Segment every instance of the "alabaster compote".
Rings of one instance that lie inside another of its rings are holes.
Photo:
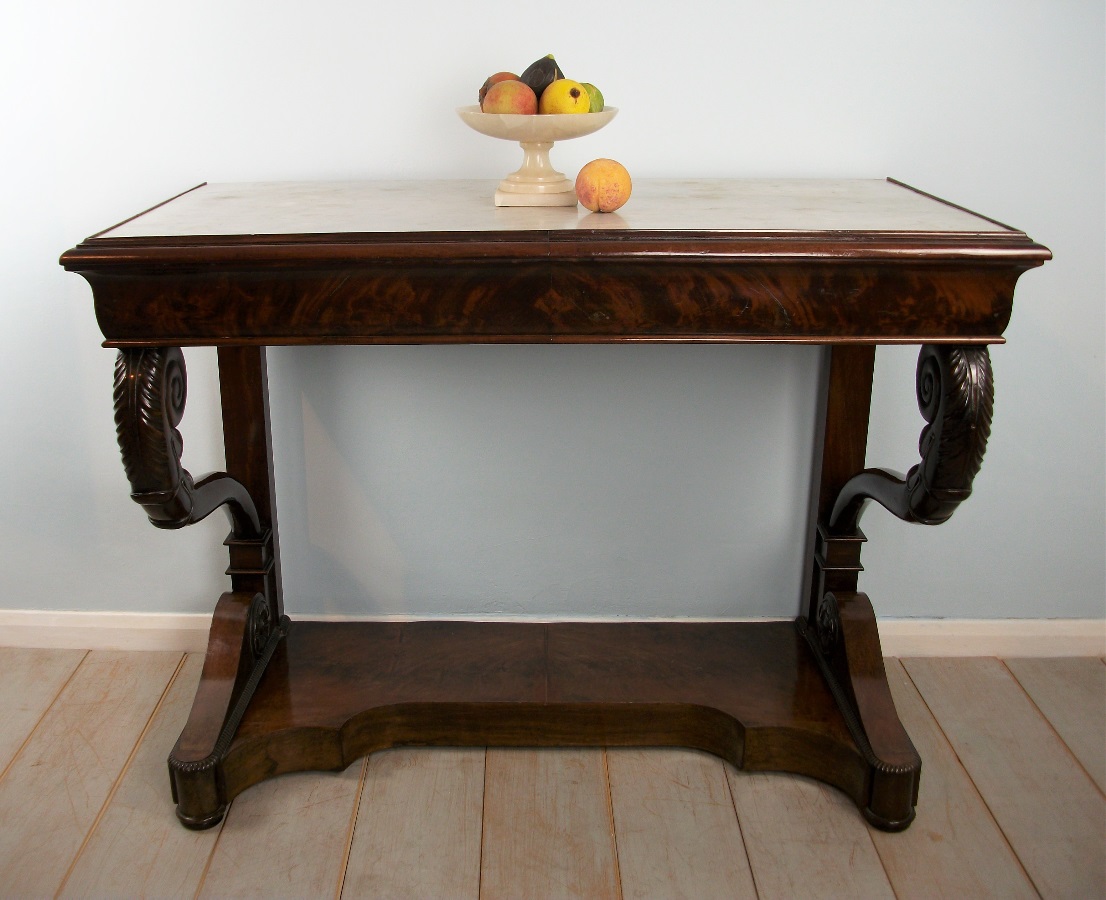
[[[505,140],[518,141],[523,151],[523,162],[520,168],[501,181],[495,193],[495,205],[500,206],[573,206],[577,203],[573,182],[552,168],[549,155],[554,142],[581,137],[593,133],[606,125],[618,112],[617,108],[607,107],[600,112],[582,113],[525,115],[521,114],[483,113],[478,105],[459,107],[457,113],[467,125],[482,134]]]

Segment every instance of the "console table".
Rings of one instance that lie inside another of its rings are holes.
[[[114,385],[116,430],[133,496],[157,528],[182,528],[223,506],[230,516],[228,590],[216,603],[202,676],[189,719],[168,761],[179,820],[193,829],[215,825],[238,792],[269,777],[304,769],[340,770],[364,754],[395,745],[680,745],[710,751],[745,769],[798,772],[839,787],[880,829],[901,830],[913,820],[921,762],[897,717],[887,685],[872,605],[859,588],[862,512],[872,499],[906,521],[939,524],[969,495],[989,434],[993,392],[987,345],[1001,342],[1019,275],[1051,257],[1023,233],[890,180],[660,180],[635,183],[634,197],[618,214],[584,214],[576,208],[496,208],[487,182],[394,182],[201,185],[85,241],[62,255],[61,264],[89,281],[105,346],[118,349]],[[825,344],[809,528],[802,536],[808,561],[795,623],[508,622],[290,623],[283,610],[266,372],[267,345],[486,342],[783,342]],[[923,419],[919,461],[905,476],[864,466],[875,346],[918,343],[917,399]],[[187,388],[182,346],[217,346],[227,471],[195,480],[182,465],[180,425]]]

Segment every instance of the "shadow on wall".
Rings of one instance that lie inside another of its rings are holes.
[[[288,607],[297,614],[611,616],[791,616],[797,612],[804,563],[801,536],[806,524],[815,390],[821,350],[811,347],[702,345],[283,347],[269,352],[283,570]]]

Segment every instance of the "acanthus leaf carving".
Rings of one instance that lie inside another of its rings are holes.
[[[839,494],[829,521],[830,531],[835,534],[854,534],[867,501],[875,500],[903,520],[935,525],[946,521],[970,494],[974,478],[980,470],[991,428],[994,392],[992,371],[987,346],[923,345],[919,354],[916,378],[918,405],[926,424],[919,437],[920,460],[903,478],[883,469],[867,469],[850,478]]]
[[[255,504],[242,484],[225,473],[216,473],[196,482],[182,464],[183,440],[177,428],[183,416],[187,392],[187,381],[183,353],[179,347],[121,349],[116,360],[113,391],[117,437],[126,474],[132,490],[131,498],[143,506],[152,524],[162,528],[179,528],[201,520],[218,507],[225,505],[231,518],[234,534],[240,537],[260,537],[262,530]]]

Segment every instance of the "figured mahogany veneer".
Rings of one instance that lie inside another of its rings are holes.
[[[119,348],[115,394],[118,437],[133,497],[158,527],[182,527],[225,505],[231,514],[229,591],[219,598],[193,712],[168,762],[178,817],[191,828],[213,826],[239,792],[263,779],[298,769],[340,769],[362,754],[398,744],[606,745],[671,744],[702,748],[747,769],[798,772],[838,786],[878,828],[901,830],[913,820],[921,763],[895,712],[885,677],[874,613],[859,585],[863,509],[873,500],[905,521],[944,522],[970,493],[990,432],[994,388],[986,345],[1002,341],[1018,276],[1051,256],[1023,233],[892,181],[696,181],[636,182],[632,201],[615,215],[582,215],[576,209],[494,208],[488,185],[476,182],[204,185],[83,242],[62,256],[62,265],[88,279],[106,346]],[[764,341],[826,344],[813,468],[807,573],[795,623],[727,624],[290,623],[283,610],[264,347],[287,344],[504,342]],[[904,476],[864,466],[875,346],[882,343],[919,343],[920,461]],[[185,381],[181,345],[218,345],[227,471],[196,481],[181,463]]]
[[[369,752],[403,744],[532,746],[641,744],[689,746],[709,751],[749,770],[785,770],[818,777],[827,770],[838,773],[837,785],[865,807],[869,790],[855,744],[818,668],[792,623],[726,624],[575,623],[533,624],[478,622],[342,623],[296,622],[273,658],[232,745],[225,766],[228,797],[267,777],[304,768],[340,769]],[[906,778],[907,801],[914,781]]]

